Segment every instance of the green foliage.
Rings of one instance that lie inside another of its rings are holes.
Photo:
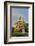
[[[14,29],[14,32],[18,32],[20,31],[16,29],[16,26]]]
[[[28,32],[28,23],[25,23],[25,31]]]
[[[28,32],[28,23],[26,23],[23,21],[25,29],[25,32]]]

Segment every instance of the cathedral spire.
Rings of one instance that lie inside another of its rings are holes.
[[[20,20],[22,19],[20,15],[19,21]]]

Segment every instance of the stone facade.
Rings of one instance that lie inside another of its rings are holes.
[[[20,31],[18,32],[20,32],[24,33],[25,31],[24,23],[22,18],[21,15],[19,19],[16,23],[16,29]]]

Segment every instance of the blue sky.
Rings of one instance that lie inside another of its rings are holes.
[[[13,26],[15,22],[19,19],[20,16],[22,16],[27,23],[28,21],[28,8],[13,8],[11,9],[12,11],[12,26]]]

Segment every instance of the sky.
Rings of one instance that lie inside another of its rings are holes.
[[[12,8],[11,10],[12,14],[11,12],[12,18],[12,27],[15,23],[16,21],[17,23],[17,19],[18,20],[20,16],[22,16],[24,20],[28,23],[28,8]]]

